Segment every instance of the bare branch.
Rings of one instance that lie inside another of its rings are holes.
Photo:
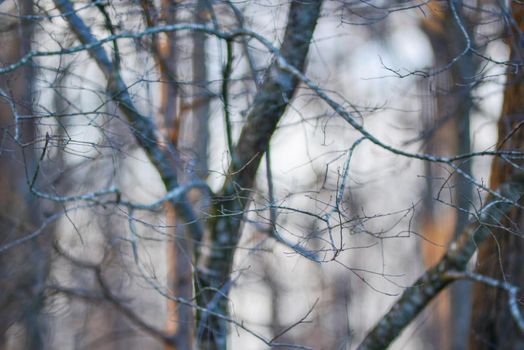
[[[170,191],[179,186],[175,168],[174,150],[168,146],[162,147],[159,138],[159,133],[152,119],[141,114],[135,106],[129,93],[128,88],[121,77],[117,68],[111,61],[102,47],[98,45],[100,41],[95,38],[91,31],[74,11],[73,5],[67,0],[55,0],[56,7],[63,13],[71,28],[75,33],[82,44],[87,47],[90,54],[104,74],[108,82],[108,93],[113,100],[130,122],[133,134],[137,141],[143,148],[158,171],[167,190]],[[177,201],[172,202],[179,215],[187,222],[193,235],[200,238],[203,234],[203,229],[193,210],[187,202],[184,195]]]
[[[524,184],[514,182],[503,184],[500,189],[501,196],[511,199],[509,202],[496,199],[489,202],[479,211],[478,217],[468,225],[462,233],[451,245],[447,252],[435,266],[428,270],[410,287],[405,290],[401,297],[390,310],[375,326],[366,336],[358,348],[359,350],[382,349],[387,348],[390,344],[402,331],[439,292],[453,281],[447,273],[451,271],[464,271],[468,262],[478,247],[489,235],[493,225],[497,225],[504,216],[514,207],[513,202],[518,200],[524,192]]]
[[[229,285],[235,249],[240,238],[242,218],[250,197],[261,158],[268,148],[270,139],[296,90],[299,80],[274,62],[267,70],[265,80],[259,88],[238,141],[231,156],[231,164],[228,170],[225,182],[213,212],[213,218],[210,222],[211,234],[211,245],[209,252],[205,251],[197,262],[200,270],[197,276],[197,286],[198,304],[211,310],[226,314],[228,309],[228,299],[217,294],[224,286]],[[292,1],[288,16],[288,20],[280,55],[300,71],[304,69],[306,58],[320,11],[321,1]],[[199,329],[205,330],[200,343],[201,348],[224,349],[227,342],[227,324],[221,319],[208,315],[204,312],[198,315],[199,321],[206,325],[199,324]],[[214,307],[208,307],[212,302]],[[229,37],[234,38],[236,34]]]
[[[516,323],[520,331],[524,333],[524,318],[519,308],[519,304],[517,294],[519,292],[519,288],[516,286],[507,282],[498,280],[484,275],[467,271],[450,271],[446,273],[446,277],[454,279],[467,279],[471,280],[475,282],[482,283],[492,287],[502,289],[506,291],[509,295],[508,302],[508,307],[512,316]]]

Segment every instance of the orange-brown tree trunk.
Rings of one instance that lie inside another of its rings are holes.
[[[518,330],[507,306],[507,295],[505,291],[479,284],[474,287],[473,302],[472,328],[470,334],[470,349],[524,349],[524,335]],[[503,219],[499,228],[493,228],[491,237],[479,249],[477,271],[482,274],[513,283],[522,289],[524,285],[524,241],[522,235],[524,231],[524,217],[522,209],[514,208],[507,217]],[[524,120],[524,77],[523,70],[509,67],[502,111],[498,126],[498,150],[509,150],[522,151],[524,147],[524,131],[522,127]],[[524,30],[524,4],[518,1],[512,1],[511,9],[513,21],[508,42],[510,46],[512,62],[521,63],[524,57],[524,43],[522,39],[522,30]],[[521,175],[523,161],[512,159],[512,164],[500,157],[493,159],[490,183],[491,188],[498,188],[500,184]]]
[[[157,60],[160,70],[160,79],[162,83],[161,92],[160,119],[159,124],[164,126],[165,136],[171,142],[171,146],[177,148],[183,136],[181,131],[182,117],[179,107],[179,89],[176,81],[177,75],[176,32],[165,33],[164,40],[159,47]],[[191,300],[193,296],[192,267],[192,248],[189,234],[183,225],[177,220],[174,207],[167,203],[166,216],[170,237],[167,255],[167,277],[169,290],[173,296]],[[194,316],[192,308],[186,305],[182,305],[172,300],[168,300],[168,312],[167,329],[176,339],[176,346],[166,344],[166,350],[175,350],[192,349],[194,341]],[[168,24],[175,24],[177,20],[177,0],[162,0],[161,5],[161,17]],[[184,180],[183,174],[179,172],[180,180]]]
[[[162,85],[161,92],[160,125],[164,125],[165,135],[171,142],[171,146],[185,153],[184,149],[195,150],[194,159],[179,159],[183,162],[178,173],[180,181],[188,181],[191,174],[204,177],[207,170],[207,120],[209,112],[208,102],[202,99],[202,91],[207,92],[205,85],[207,81],[205,54],[205,33],[193,33],[193,71],[194,83],[197,87],[192,103],[185,105],[178,103],[180,92],[176,82],[177,74],[176,32],[165,34],[165,40],[159,48],[159,63]],[[185,225],[178,221],[174,209],[170,204],[167,209],[167,222],[172,236],[168,248],[168,284],[173,296],[191,300],[193,296],[193,245],[192,238]],[[173,301],[168,301],[168,330],[176,339],[176,346],[167,345],[166,350],[180,350],[193,348],[195,333],[194,310],[189,306],[180,304]],[[173,24],[177,22],[177,1],[171,0],[163,0],[162,5],[161,15],[168,24]],[[202,13],[207,8],[206,1],[201,0],[196,2],[195,15],[195,22],[200,23],[204,22]],[[190,199],[193,203],[198,199],[190,194]],[[190,109],[193,109],[191,119],[188,118]],[[190,168],[189,172],[183,171]]]

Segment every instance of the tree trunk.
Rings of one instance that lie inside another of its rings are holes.
[[[421,136],[426,144],[427,153],[439,156],[448,156],[471,153],[469,131],[469,115],[472,104],[471,89],[471,80],[476,70],[477,63],[471,53],[466,53],[448,69],[423,81],[429,83],[426,111],[427,116]],[[426,162],[426,189],[424,210],[421,220],[421,234],[430,242],[422,241],[422,250],[425,266],[430,268],[442,257],[448,244],[461,233],[468,221],[468,211],[472,195],[472,184],[467,179],[457,174],[444,184],[440,179],[446,179],[449,175],[440,164]],[[439,349],[463,349],[466,345],[465,335],[469,326],[470,305],[469,300],[470,291],[468,282],[457,282],[448,290],[443,291],[434,302],[437,302],[436,312],[429,327],[431,343]],[[431,12],[422,22],[422,26],[429,38],[435,55],[435,70],[437,71],[448,65],[464,51],[465,43],[463,34],[449,7],[441,2],[432,1],[429,5]],[[467,31],[471,32],[472,21],[462,12],[462,7],[457,4],[456,9]],[[461,170],[467,174],[471,174],[471,161],[466,161],[461,164]],[[455,207],[440,205],[434,200],[437,196]],[[442,191],[442,186],[446,185],[454,188],[449,191]],[[443,197],[450,192],[450,198]]]
[[[184,121],[183,114],[179,107],[179,92],[177,68],[178,58],[176,46],[177,42],[177,32],[165,33],[166,39],[156,51],[156,60],[160,71],[161,93],[159,125],[163,125],[164,135],[171,142],[171,146],[178,150],[188,136],[181,132]],[[173,205],[167,204],[166,217],[170,233],[167,251],[167,277],[169,289],[173,296],[191,300],[193,295],[192,267],[193,263],[191,235],[183,221],[177,218],[176,211]],[[166,350],[180,350],[193,348],[194,338],[194,316],[192,307],[180,304],[172,300],[168,300],[168,312],[167,329],[176,340],[176,345],[166,345]],[[161,5],[161,17],[168,24],[177,24],[177,1],[171,0],[162,0]],[[183,169],[177,171],[177,175],[181,182],[187,181]]]
[[[229,307],[228,295],[232,283],[230,276],[233,270],[234,253],[241,235],[243,213],[248,206],[260,160],[267,149],[270,140],[298,85],[298,80],[288,72],[282,69],[274,62],[268,69],[266,76],[256,95],[238,141],[231,155],[231,163],[222,191],[216,196],[208,224],[209,234],[197,262],[196,296],[198,305],[207,311],[198,310],[197,315],[198,320],[197,337],[200,348],[208,350],[222,350],[227,348]],[[300,71],[304,69],[307,55],[317,21],[320,15],[321,1],[291,1],[286,29],[280,52],[283,58]]]
[[[33,70],[29,64],[11,73],[0,76],[0,127],[2,132],[0,146],[0,238],[0,247],[29,234],[37,228],[41,221],[39,206],[29,190],[28,179],[32,177],[35,170],[36,161],[32,144],[35,138],[35,128],[32,120],[18,120],[16,115],[25,116],[31,115],[32,97],[32,84]],[[45,349],[45,324],[42,313],[44,302],[43,290],[48,271],[48,251],[45,247],[50,238],[43,238],[21,244],[0,253],[0,348],[7,348],[6,341],[18,349]],[[2,16],[0,22],[6,20],[4,24],[12,20],[12,25],[0,33],[0,64],[4,66],[17,61],[31,49],[32,23],[26,19]],[[3,3],[8,8],[7,12],[15,16],[28,16],[32,14],[32,0]],[[6,331],[17,323],[24,332],[7,336]]]
[[[518,330],[508,308],[507,293],[500,289],[489,287],[479,283],[474,286],[472,325],[470,336],[470,349],[524,349],[524,335]],[[477,271],[482,274],[512,283],[522,289],[524,285],[524,273],[523,264],[524,242],[521,235],[524,231],[524,217],[522,209],[515,207],[502,221],[500,226],[493,229],[491,237],[479,249]],[[510,66],[507,73],[507,79],[502,112],[498,125],[498,150],[513,150],[522,151],[524,147],[524,132],[522,125],[524,118],[524,76],[523,69]],[[519,64],[523,61],[524,45],[521,36],[524,25],[524,6],[516,1],[512,1],[511,9],[513,18],[512,27],[508,41],[511,52],[511,61]],[[512,164],[500,157],[496,157],[492,162],[491,188],[496,188],[502,183],[521,175],[523,162],[518,160],[512,160]]]

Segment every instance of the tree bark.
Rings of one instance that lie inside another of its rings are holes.
[[[288,72],[279,68],[275,62],[267,70],[265,79],[257,93],[240,136],[239,140],[232,153],[231,165],[224,185],[214,204],[209,223],[210,236],[205,243],[206,247],[202,251],[198,263],[197,282],[197,304],[209,311],[198,311],[197,316],[198,321],[197,336],[200,348],[208,350],[227,349],[228,321],[219,315],[228,316],[228,293],[231,287],[230,276],[232,272],[235,249],[240,239],[243,214],[248,205],[260,161],[278,124],[298,86],[298,80]],[[307,55],[315,27],[320,14],[321,1],[291,1],[287,25],[281,48],[281,54],[289,63],[301,71],[304,70]]]
[[[480,283],[474,286],[472,324],[470,335],[470,349],[524,349],[524,334],[519,331],[507,307],[508,298],[507,293],[496,288],[490,288]],[[524,217],[522,209],[515,207],[503,220],[500,226],[493,230],[489,239],[479,250],[477,270],[480,274],[488,276],[514,284],[522,290],[524,286],[524,272],[523,265],[524,243],[522,236],[524,229]],[[506,75],[507,79],[501,116],[498,123],[498,150],[515,150],[522,151],[524,147],[524,131],[522,127],[524,120],[524,75],[522,69],[510,66]],[[524,43],[522,39],[522,30],[524,30],[524,5],[516,1],[511,1],[512,26],[508,40],[511,61],[520,65],[524,57]],[[519,160],[512,160],[512,165],[508,160],[498,157],[493,160],[491,178],[491,187],[496,188],[500,184],[521,175],[523,162]]]

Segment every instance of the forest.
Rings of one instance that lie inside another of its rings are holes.
[[[0,0],[0,350],[94,349],[222,350],[231,349],[444,349],[524,349],[524,161],[524,1],[513,0]]]

